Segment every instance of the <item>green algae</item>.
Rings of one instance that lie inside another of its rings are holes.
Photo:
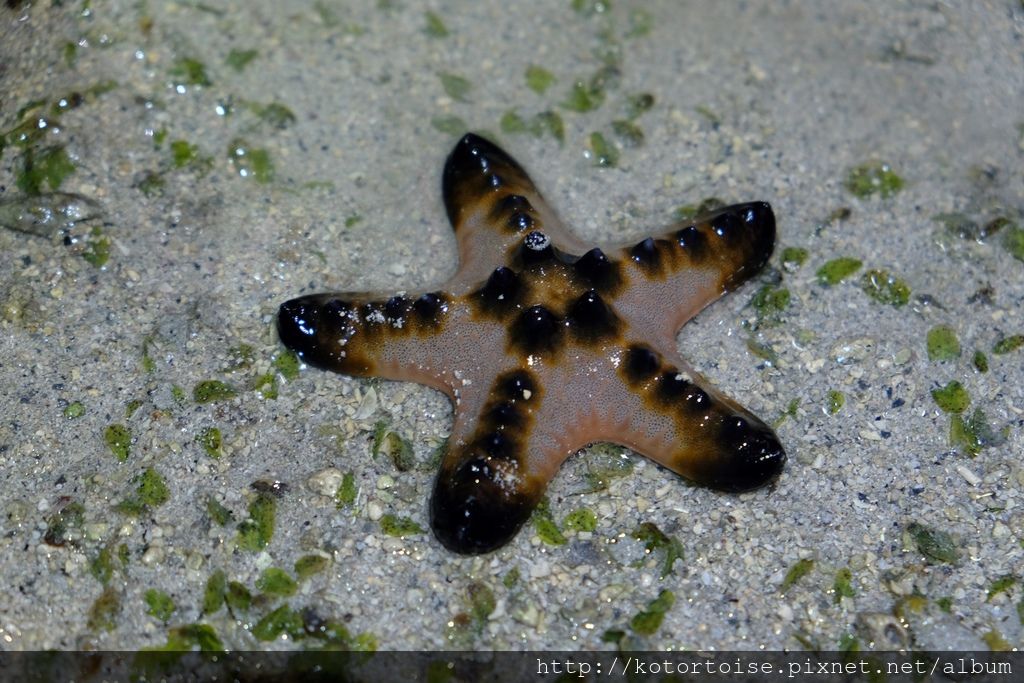
[[[179,626],[169,629],[166,644],[157,648],[148,648],[144,651],[186,652],[197,650],[206,653],[224,653],[225,649],[221,640],[213,627],[207,624],[197,623]]]
[[[848,173],[843,186],[851,193],[860,198],[864,198],[876,194],[883,198],[892,197],[904,187],[904,180],[893,171],[889,164],[882,162],[870,162],[853,167]]]
[[[1013,645],[996,629],[991,629],[980,637],[986,644],[991,651],[996,652],[1008,652],[1015,649]]]
[[[637,125],[631,121],[622,119],[612,120],[612,131],[625,147],[639,147],[645,142],[645,136],[642,129]]]
[[[1003,238],[1003,247],[1016,259],[1024,263],[1024,228],[1019,227],[1015,224],[1009,224]]]
[[[955,539],[947,532],[916,522],[911,522],[906,529],[919,553],[929,562],[943,564],[956,564],[959,558],[959,552]]]
[[[227,590],[227,579],[226,574],[223,570],[219,569],[213,572],[208,579],[204,590],[201,608],[202,615],[210,615],[215,613],[225,604],[225,597]]]
[[[549,545],[564,545],[567,541],[554,519],[550,510],[550,504],[545,496],[538,504],[531,517],[534,529],[540,539],[545,543]]]
[[[297,591],[298,585],[296,581],[285,571],[277,567],[266,567],[256,581],[256,587],[263,593],[277,597],[289,597]]]
[[[123,462],[127,460],[129,456],[132,438],[129,429],[125,426],[121,424],[111,424],[105,428],[103,436],[106,445],[119,461]]]
[[[48,518],[46,530],[44,534],[44,541],[49,545],[57,547],[63,546],[78,535],[84,523],[84,505],[75,501],[69,501],[57,510]]]
[[[298,378],[300,370],[300,361],[294,351],[289,350],[280,353],[274,359],[273,364],[276,370],[287,380],[292,381]]]
[[[148,589],[144,595],[144,600],[147,606],[147,613],[150,615],[163,622],[167,622],[173,614],[176,608],[174,601],[169,595],[156,589]]]
[[[101,268],[109,261],[111,250],[111,240],[107,236],[103,234],[101,228],[95,226],[89,233],[85,247],[81,253],[81,257],[92,266],[97,268]]]
[[[831,286],[838,284],[861,268],[862,262],[856,258],[848,257],[840,257],[827,262],[818,270],[816,274],[820,283],[824,285]]]
[[[852,571],[848,568],[843,568],[837,572],[833,583],[834,601],[837,605],[845,597],[851,598],[855,596],[855,592],[852,583]]]
[[[138,493],[139,498],[143,504],[151,508],[157,507],[168,501],[170,497],[170,492],[163,477],[154,468],[147,468],[143,473],[139,480]]]
[[[175,61],[170,70],[170,74],[176,85],[186,85],[209,86],[213,83],[207,74],[205,65],[200,61],[194,58],[184,57]]]
[[[806,262],[809,256],[808,250],[800,247],[787,247],[781,251],[780,261],[787,270],[796,270]]]
[[[1015,351],[1024,346],[1024,334],[1018,334],[1005,337],[996,342],[992,349],[993,355],[1003,355]]]
[[[652,522],[644,522],[631,533],[632,537],[645,544],[645,553],[650,554],[658,553],[662,555],[660,578],[663,579],[672,573],[676,561],[684,559],[684,551],[681,543],[674,537],[670,537]]]
[[[76,166],[71,160],[63,146],[48,147],[40,150],[33,146],[27,146],[23,152],[21,169],[16,173],[15,184],[21,191],[30,196],[39,196],[43,194],[47,185],[52,192],[58,190],[64,180],[76,171]]]
[[[272,102],[267,104],[249,103],[249,108],[261,121],[273,128],[280,130],[284,130],[296,122],[297,118],[293,111],[285,105],[278,102]]]
[[[618,164],[619,158],[619,153],[616,147],[608,142],[601,132],[592,132],[589,138],[589,144],[592,155],[593,162],[596,166],[603,167],[614,167]]]
[[[223,456],[222,444],[223,440],[221,431],[215,427],[210,427],[203,430],[198,437],[198,442],[209,457],[217,459]]]
[[[791,300],[791,293],[785,287],[776,287],[770,284],[765,284],[760,287],[750,300],[750,305],[754,310],[759,323],[776,324],[781,322],[782,315],[789,305]]]
[[[197,403],[204,404],[221,401],[228,400],[237,396],[237,390],[229,384],[219,380],[205,380],[196,384],[193,389],[193,400]]]
[[[146,172],[145,176],[134,186],[138,189],[147,197],[153,197],[162,194],[166,185],[166,180],[161,172]]]
[[[488,618],[494,611],[496,607],[496,599],[493,592],[485,583],[478,581],[473,581],[467,588],[467,593],[470,609],[470,614],[473,620],[481,626],[485,624]]]
[[[677,207],[674,213],[676,221],[687,222],[692,221],[696,218],[709,214],[722,208],[726,205],[724,201],[717,197],[712,196],[702,199],[698,204],[688,204]]]
[[[284,634],[299,640],[305,636],[305,632],[303,620],[300,614],[285,603],[260,619],[252,628],[252,635],[260,641],[272,641]]]
[[[501,130],[505,133],[512,134],[525,133],[530,132],[530,127],[524,119],[514,110],[510,110],[504,113],[499,124]]]
[[[225,526],[234,520],[234,516],[232,512],[213,497],[208,497],[205,507],[207,514],[214,523],[220,526]]]
[[[299,558],[294,564],[294,571],[299,581],[304,581],[312,576],[325,570],[329,564],[329,560],[325,556],[314,554],[310,554]]]
[[[382,516],[380,520],[380,526],[383,533],[389,536],[402,538],[407,536],[423,534],[424,530],[419,524],[409,518],[397,516],[389,513]]]
[[[225,59],[225,63],[237,72],[241,72],[254,60],[258,57],[258,51],[254,49],[242,49],[232,48]]]
[[[990,602],[996,596],[1004,593],[1008,593],[1018,584],[1018,576],[1011,574],[1007,574],[993,581],[988,590],[986,596],[986,602]]]
[[[506,589],[510,590],[519,583],[521,576],[520,568],[513,566],[506,574],[503,578],[502,582]]]
[[[580,113],[590,112],[600,107],[605,99],[605,93],[603,88],[599,87],[593,82],[589,83],[582,80],[578,80],[573,83],[568,94],[561,104],[563,108]]]
[[[599,443],[591,446],[586,461],[586,474],[584,475],[587,486],[583,492],[589,493],[606,490],[612,479],[628,476],[633,470],[633,462],[626,454],[625,448],[606,443]]]
[[[244,343],[240,343],[232,347],[228,352],[229,360],[226,370],[230,372],[245,370],[252,367],[256,360],[256,352],[252,345]]]
[[[241,549],[251,551],[259,551],[270,543],[274,533],[276,514],[276,502],[271,494],[261,492],[253,499],[248,508],[249,518],[239,524],[236,542]]]
[[[266,400],[274,400],[278,398],[279,390],[276,373],[265,373],[254,378],[252,385],[253,389],[260,392],[261,396]]]
[[[274,167],[267,149],[253,147],[245,139],[236,138],[228,145],[227,154],[229,162],[239,176],[243,178],[252,178],[260,184],[266,184],[274,178]]]
[[[560,145],[564,143],[565,137],[565,126],[562,118],[556,111],[548,110],[536,114],[534,118],[535,123],[541,130],[551,135]]]
[[[588,508],[580,508],[569,513],[563,521],[563,525],[566,530],[574,532],[592,532],[597,528],[598,520],[596,514]]]
[[[117,504],[116,508],[119,512],[133,516],[137,516],[149,510],[155,509],[169,500],[170,492],[163,477],[154,468],[147,468],[137,479],[137,487],[134,493],[124,500]]]
[[[800,403],[800,398],[795,398],[790,400],[785,409],[780,415],[772,424],[773,428],[778,428],[789,419],[797,417],[797,413]]]
[[[961,212],[938,213],[931,218],[942,225],[947,233],[960,239],[980,239],[981,233],[981,229],[976,221]]]
[[[835,415],[842,409],[845,403],[845,396],[841,391],[835,390],[830,390],[826,397],[826,409],[829,415]]]
[[[656,101],[654,95],[646,92],[631,95],[627,97],[625,105],[625,114],[626,118],[632,121],[648,111],[653,107]]]
[[[906,282],[881,269],[870,269],[861,276],[861,288],[868,296],[880,303],[891,305],[898,308],[906,305],[909,301],[911,291]]]
[[[949,435],[949,442],[951,446],[970,457],[975,457],[982,449],[996,441],[996,436],[988,422],[986,414],[981,408],[976,408],[971,415],[965,418],[960,415],[955,414],[951,416]]]
[[[391,460],[396,470],[400,472],[412,470],[416,463],[414,451],[410,442],[391,430],[386,422],[380,421],[375,425],[373,441],[371,447],[371,454],[374,458],[382,453]]]
[[[111,545],[106,545],[101,548],[93,559],[89,562],[89,570],[91,575],[104,586],[108,585],[116,568],[114,561],[114,553]]]
[[[509,134],[530,134],[538,138],[548,133],[562,144],[564,141],[564,123],[561,118],[556,112],[550,111],[541,112],[527,119],[523,118],[514,110],[509,110],[503,115],[499,124],[502,132]]]
[[[815,567],[815,560],[811,558],[802,558],[795,563],[786,573],[780,586],[780,592],[785,593],[801,579],[809,573]]]
[[[177,168],[182,168],[197,160],[199,156],[199,150],[197,146],[184,140],[175,140],[170,143],[170,147],[173,165]]]
[[[646,609],[635,615],[630,622],[630,628],[635,632],[641,635],[653,635],[660,627],[667,612],[675,603],[675,595],[671,590],[663,589],[655,599],[648,603]]]
[[[931,394],[934,400],[941,410],[947,413],[962,413],[968,406],[970,402],[969,394],[959,381],[953,380],[946,385],[932,390]]]
[[[137,399],[133,399],[126,404],[125,411],[125,415],[126,419],[130,419],[135,412],[143,405],[142,401]]]
[[[464,120],[457,116],[451,115],[444,115],[431,118],[431,125],[437,130],[443,133],[453,136],[461,136],[468,130],[468,126]]]
[[[929,360],[934,361],[947,361],[954,360],[961,356],[961,347],[956,334],[952,328],[942,325],[931,328],[927,334],[926,343]]]
[[[253,600],[251,593],[246,586],[237,581],[230,581],[227,586],[227,590],[225,596],[225,602],[231,610],[248,611],[251,607]]]
[[[88,612],[87,627],[92,631],[113,631],[116,626],[116,619],[121,609],[121,598],[118,592],[107,586],[93,603]]]
[[[351,508],[354,504],[358,494],[358,488],[355,482],[355,477],[353,472],[349,471],[344,474],[341,482],[335,494],[335,500],[337,509]]]
[[[464,102],[468,102],[468,95],[473,88],[472,83],[463,76],[449,72],[441,72],[437,74],[441,82],[442,87],[448,96],[457,101]]]
[[[972,359],[972,364],[977,371],[981,373],[986,373],[989,369],[989,364],[988,359],[985,353],[979,350],[976,350]]]
[[[62,411],[65,418],[72,419],[76,419],[83,416],[86,412],[83,404],[79,401],[75,401],[68,404]]]
[[[529,65],[524,74],[527,87],[539,95],[543,95],[556,81],[556,77],[549,71],[541,66],[533,65]]]
[[[440,15],[432,11],[427,11],[424,13],[425,23],[424,33],[433,38],[444,38],[449,35],[449,31]]]

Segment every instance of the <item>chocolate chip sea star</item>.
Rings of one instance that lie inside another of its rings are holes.
[[[711,386],[677,355],[676,331],[710,302],[747,280],[766,263],[775,242],[775,219],[765,201],[734,205],[629,245],[604,250],[586,245],[563,226],[520,165],[500,148],[477,135],[466,134],[448,157],[443,174],[443,198],[458,241],[460,268],[454,276],[432,292],[384,297],[370,294],[324,293],[295,298],[280,306],[278,328],[281,341],[309,364],[347,374],[420,382],[444,391],[454,402],[454,425],[434,488],[430,509],[433,531],[444,546],[458,553],[485,553],[506,544],[529,517],[564,461],[589,442],[606,441],[622,444],[693,481],[717,489],[736,492],[758,487],[780,474],[786,456],[774,432],[758,418]]]

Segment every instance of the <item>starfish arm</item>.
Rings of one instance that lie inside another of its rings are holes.
[[[492,551],[506,544],[529,518],[560,465],[571,452],[552,440],[549,427],[539,418],[546,401],[540,378],[530,370],[513,366],[500,373],[489,387],[470,388],[456,403],[455,424],[436,481],[431,501],[431,524],[437,538],[450,550],[464,554],[478,554]]]
[[[639,334],[661,342],[672,341],[678,329],[707,305],[729,291],[736,288],[759,271],[768,260],[775,242],[775,219],[770,205],[764,201],[729,206],[691,223],[682,223],[672,226],[661,236],[647,238],[631,246],[621,247],[614,255],[623,265],[622,276],[627,284],[617,302],[619,309],[635,311],[633,319]]]
[[[749,411],[711,386],[672,352],[662,353],[643,343],[629,343],[620,351],[615,362],[619,382],[609,381],[601,386],[602,395],[591,403],[600,407],[588,425],[591,440],[606,440],[624,445],[698,484],[725,491],[740,492],[764,485],[779,475],[786,459],[786,454],[772,429]]]
[[[381,376],[391,379],[417,381],[442,390],[453,396],[452,363],[447,356],[464,310],[449,294],[439,291],[410,296],[398,295],[387,298],[376,298],[371,294],[325,293],[303,296],[281,304],[278,316],[278,333],[282,342],[308,364],[341,373],[358,376]]]
[[[490,141],[473,134],[467,134],[458,142],[446,161],[442,184],[443,196],[449,219],[458,240],[460,267],[453,283],[457,290],[460,284],[471,285],[485,278],[497,267],[517,262],[518,251],[525,248],[543,247],[553,240],[561,249],[582,252],[586,247],[567,230],[543,198],[526,172],[512,157]],[[523,239],[535,232],[535,239]]]

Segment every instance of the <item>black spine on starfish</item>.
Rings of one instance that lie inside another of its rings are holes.
[[[443,175],[443,199],[459,244],[460,268],[454,277],[435,290],[419,295],[313,294],[283,303],[277,323],[282,342],[310,364],[348,374],[419,381],[441,389],[455,400],[455,422],[429,507],[434,534],[449,549],[463,553],[484,553],[506,544],[530,516],[564,459],[591,441],[611,441],[623,444],[700,484],[727,491],[745,491],[771,481],[781,470],[786,456],[771,428],[741,406],[716,390],[677,357],[675,331],[705,305],[747,280],[765,265],[775,242],[775,219],[765,201],[734,205],[631,244],[603,250],[586,245],[563,226],[521,166],[493,143],[471,133],[462,138],[448,158]]]

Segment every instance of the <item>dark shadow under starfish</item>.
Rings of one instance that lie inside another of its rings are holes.
[[[368,294],[322,293],[293,299],[280,306],[278,328],[281,341],[311,365],[351,375],[416,381],[443,390],[455,403],[454,426],[433,492],[430,522],[439,541],[458,553],[484,553],[506,544],[528,518],[565,459],[590,442],[609,441],[624,445],[697,483],[734,493],[766,484],[781,472],[786,455],[773,431],[757,417],[713,388],[677,355],[676,331],[710,302],[747,280],[766,263],[775,242],[775,219],[766,202],[733,205],[634,244],[602,250],[585,245],[562,225],[520,165],[495,144],[467,133],[448,157],[443,176],[444,203],[459,244],[460,270],[435,291],[386,298]]]

